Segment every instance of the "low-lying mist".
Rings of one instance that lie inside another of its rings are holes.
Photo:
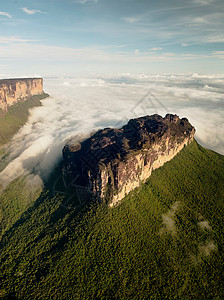
[[[218,152],[224,154],[224,99],[223,95],[224,89],[224,75],[199,76],[198,74],[190,75],[157,75],[153,76],[124,74],[119,76],[90,78],[46,78],[44,90],[52,96],[42,101],[43,106],[31,110],[29,119],[26,125],[22,127],[7,147],[9,165],[0,173],[0,180],[2,184],[7,183],[19,176],[25,174],[33,174],[37,178],[46,179],[56,164],[62,157],[62,149],[66,141],[72,137],[79,138],[87,136],[94,130],[105,127],[121,127],[131,118],[158,113],[164,116],[167,113],[175,113],[182,117],[187,117],[196,129],[196,139],[201,145]]]

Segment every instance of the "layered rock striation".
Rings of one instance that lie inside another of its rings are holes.
[[[128,124],[119,129],[106,128],[98,131],[89,138],[82,142],[78,143],[68,142],[63,149],[63,157],[64,159],[63,172],[66,181],[71,182],[76,178],[80,185],[88,186],[93,197],[101,201],[103,200],[113,206],[132,190],[137,187],[149,177],[154,169],[158,168],[171,159],[185,146],[192,142],[194,138],[195,130],[186,118],[180,119],[177,115],[167,114],[164,118],[156,114],[155,115],[142,117],[130,120]]]
[[[0,107],[3,111],[7,111],[9,106],[13,105],[14,104],[19,101],[23,101],[26,100],[35,95],[39,95],[44,94],[43,89],[43,79],[41,78],[26,78],[22,79],[12,79],[0,80]]]

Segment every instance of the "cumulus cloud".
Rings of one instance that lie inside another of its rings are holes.
[[[129,23],[136,23],[139,19],[136,17],[124,17],[123,20]]]
[[[157,113],[163,115],[167,113],[176,113],[181,117],[187,117],[196,129],[196,140],[204,146],[224,154],[224,110],[223,85],[224,75],[201,75],[196,73],[192,75],[141,75],[121,74],[114,76],[109,76],[89,78],[45,78],[45,90],[52,96],[42,101],[43,106],[32,109],[29,120],[14,137],[11,143],[8,147],[9,155],[7,159],[8,165],[0,174],[0,182],[7,182],[15,178],[19,175],[32,173],[46,179],[52,169],[62,157],[62,149],[66,141],[74,135],[78,139],[89,134],[94,130],[106,127],[121,127],[131,118]]]
[[[13,18],[12,17],[9,13],[5,12],[0,12],[0,16],[5,16],[9,18]]]
[[[81,4],[85,4],[94,3],[98,3],[98,0],[77,0],[79,1],[75,1]]]
[[[28,15],[32,15],[37,13],[46,14],[48,13],[40,10],[34,9],[29,9],[25,7],[24,7],[20,9],[22,10],[22,11]]]
[[[158,51],[164,49],[160,47],[153,47],[155,48],[151,48],[147,50],[154,51]]]
[[[191,45],[187,43],[186,43],[182,43],[181,46],[183,47],[187,47]]]

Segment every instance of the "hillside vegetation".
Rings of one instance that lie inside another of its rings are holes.
[[[40,195],[42,191],[42,186],[32,186],[27,184],[26,177],[21,176],[16,179],[7,186],[7,188],[0,192],[0,240],[5,231],[7,231],[12,225],[18,221],[21,216],[37,199]],[[1,189],[1,184],[0,187]]]
[[[9,142],[13,135],[17,132],[20,127],[25,124],[28,118],[29,114],[29,109],[37,106],[41,106],[41,104],[40,100],[41,100],[48,97],[50,95],[43,93],[45,94],[33,96],[30,99],[23,102],[19,102],[9,108],[7,113],[0,111],[0,146],[1,146]],[[0,154],[1,156],[1,152],[0,150]]]
[[[118,206],[113,208],[100,204],[91,204],[79,210],[73,209],[72,200],[69,204],[59,197],[52,197],[47,193],[43,193],[31,207],[3,235],[0,248],[0,298],[5,299],[194,299],[224,299],[224,282],[223,278],[224,246],[224,156],[203,148],[195,142],[186,147],[172,160],[159,169],[155,170],[145,184],[131,192]]]

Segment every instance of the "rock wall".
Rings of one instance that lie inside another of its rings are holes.
[[[158,115],[148,116],[131,120],[125,126],[120,129],[114,129],[108,128],[98,131],[85,141],[81,143],[68,143],[63,150],[64,163],[63,172],[66,179],[70,183],[74,178],[78,178],[79,183],[89,187],[93,197],[100,200],[104,200],[112,206],[119,202],[128,193],[147,179],[151,174],[153,170],[158,168],[171,159],[186,146],[194,140],[195,128],[190,124],[186,118],[181,119],[175,115],[168,114],[164,119]]]
[[[0,109],[7,111],[8,107],[14,104],[19,101],[23,101],[29,99],[31,96],[44,94],[43,93],[43,79],[41,78],[26,78],[22,79],[14,79],[0,80]]]
[[[127,163],[119,165],[117,173],[118,181],[117,190],[118,192],[113,195],[112,200],[109,205],[112,206],[116,204],[128,194],[133,189],[140,186],[140,184],[145,182],[154,170],[162,166],[166,162],[170,160],[186,146],[193,141],[194,136],[193,134],[188,138],[184,139],[180,144],[176,142],[171,144],[169,138],[167,138],[164,140],[166,147],[165,151],[161,151],[161,144],[156,144],[152,146],[151,153],[146,150],[142,153],[132,157]],[[105,181],[108,181],[106,174],[103,175]],[[146,160],[148,163],[144,164]],[[121,177],[124,180],[120,180]]]

